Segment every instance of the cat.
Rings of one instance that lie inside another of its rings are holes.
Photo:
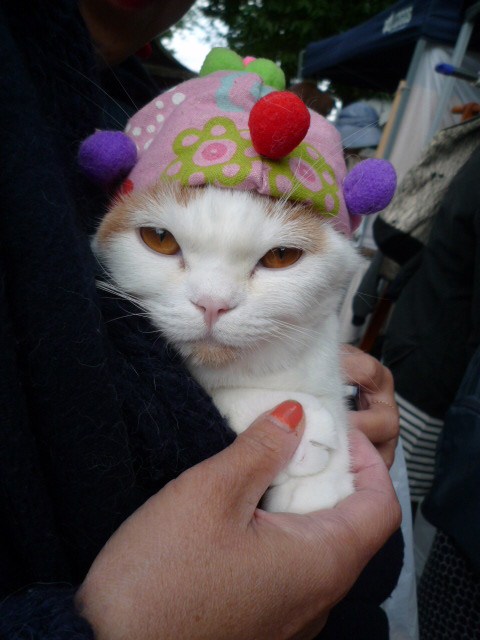
[[[109,275],[104,285],[136,301],[168,342],[182,355],[191,374],[206,390],[236,433],[241,433],[256,417],[287,399],[300,401],[306,418],[305,432],[293,458],[272,484],[261,505],[269,511],[304,513],[333,506],[354,491],[348,444],[348,426],[341,373],[337,310],[344,290],[359,265],[359,257],[350,240],[325,221],[311,206],[247,191],[207,186],[190,188],[159,179],[153,186],[117,199],[100,224],[92,243],[93,251]]]
[[[348,427],[340,368],[337,309],[344,289],[360,263],[349,238],[360,223],[360,217],[384,209],[392,198],[395,187],[395,171],[387,161],[373,158],[361,162],[347,176],[339,132],[325,119],[308,109],[299,97],[285,90],[285,74],[272,61],[241,56],[220,47],[209,52],[198,77],[188,80],[155,98],[132,116],[123,132],[95,132],[80,145],[79,164],[89,179],[120,194],[95,235],[93,248],[112,281],[104,285],[136,301],[167,341],[182,355],[193,377],[204,387],[236,433],[240,433],[259,415],[288,399],[300,401],[306,417],[305,431],[292,460],[272,484],[262,504],[271,511],[307,512],[332,506],[354,491],[348,447]]]

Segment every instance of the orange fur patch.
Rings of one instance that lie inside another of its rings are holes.
[[[311,244],[308,248],[315,253],[320,253],[325,251],[328,245],[328,236],[326,230],[326,223],[319,214],[317,210],[307,205],[288,201],[283,201],[282,206],[286,221],[294,223],[302,236],[308,239]],[[273,216],[278,214],[279,200],[272,198],[268,198],[268,204],[265,208],[267,215]],[[258,196],[264,199],[264,196]]]
[[[96,238],[100,245],[108,243],[109,239],[116,234],[126,231],[132,227],[132,221],[134,212],[140,207],[146,195],[133,192],[125,196],[122,196],[115,200],[113,205],[103,219],[96,233]]]
[[[135,225],[136,212],[147,207],[152,201],[157,202],[161,205],[167,198],[174,198],[180,205],[185,207],[194,199],[198,196],[198,190],[193,188],[184,187],[174,182],[169,183],[161,180],[151,187],[141,192],[131,192],[127,195],[120,196],[114,201],[113,205],[102,220],[97,232],[97,239],[100,244],[107,243],[111,236],[126,231]]]
[[[126,231],[135,225],[136,212],[147,207],[153,201],[157,201],[160,207],[166,200],[173,198],[181,207],[186,207],[203,192],[205,187],[186,187],[174,182],[166,182],[161,180],[147,190],[138,193],[134,191],[124,196],[119,197],[103,219],[97,232],[97,239],[100,245],[106,243],[112,235]],[[308,239],[310,251],[317,253],[325,251],[328,241],[327,234],[325,230],[325,222],[313,207],[289,201],[280,202],[278,199],[250,192],[253,198],[259,198],[262,206],[267,214],[271,216],[277,215],[280,207],[287,222],[293,222],[304,238]]]
[[[237,359],[239,355],[239,350],[233,347],[222,345],[217,345],[199,342],[194,345],[193,346],[190,357],[195,365],[204,365],[214,367],[220,367],[230,363]]]

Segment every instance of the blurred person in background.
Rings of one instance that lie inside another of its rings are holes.
[[[379,116],[376,110],[367,103],[359,101],[350,104],[340,110],[335,125],[341,135],[347,167],[350,171],[361,160],[375,156],[375,152],[381,138],[382,131],[379,125]]]

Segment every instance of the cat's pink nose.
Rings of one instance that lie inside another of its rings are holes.
[[[223,300],[206,297],[202,297],[193,303],[204,315],[204,319],[208,329],[211,329],[217,321],[221,315],[231,310],[234,306]]]

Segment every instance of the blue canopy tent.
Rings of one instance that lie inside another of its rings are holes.
[[[400,0],[384,11],[360,25],[338,35],[308,45],[300,58],[300,76],[306,78],[329,79],[335,83],[381,91],[394,92],[400,80],[406,77],[416,52],[418,43],[427,40],[451,45],[455,43],[463,22],[465,9],[471,2],[459,0]]]
[[[389,8],[362,24],[336,36],[309,44],[299,57],[299,76],[304,78],[329,79],[334,83],[392,93],[399,87],[399,83],[403,80],[400,101],[383,152],[384,157],[390,158],[392,153],[408,102],[410,92],[415,84],[418,70],[428,50],[433,45],[453,49],[452,64],[461,65],[468,47],[470,51],[480,51],[479,35],[474,26],[480,11],[480,2],[472,0],[400,0]],[[432,117],[430,130],[421,143],[426,145],[438,129],[448,102],[452,94],[453,79],[445,79],[442,93],[435,113]]]

